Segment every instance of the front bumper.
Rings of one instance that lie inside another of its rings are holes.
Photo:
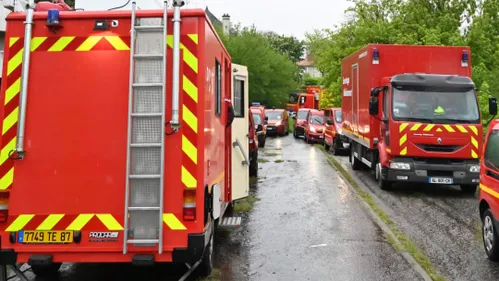
[[[282,126],[267,126],[267,127],[266,131],[268,135],[284,134],[284,126],[280,125]]]
[[[304,135],[304,127],[298,126],[297,125],[294,129],[297,135]]]
[[[479,160],[458,160],[436,159],[420,159],[416,160],[409,158],[397,158],[392,162],[405,163],[409,163],[411,170],[405,170],[393,169],[383,166],[382,173],[383,178],[395,182],[409,182],[418,183],[441,184],[472,185],[479,184],[479,172],[470,172],[470,167],[479,165]]]
[[[308,135],[308,139],[312,141],[319,142],[323,142],[324,138],[324,137],[323,133],[310,133],[309,131]]]

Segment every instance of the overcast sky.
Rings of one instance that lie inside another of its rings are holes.
[[[344,15],[344,10],[348,8],[351,3],[346,0],[252,0],[187,0],[188,4],[184,7],[193,7],[204,8],[208,6],[209,10],[219,18],[225,13],[229,14],[233,23],[239,22],[246,27],[254,23],[260,30],[274,31],[282,34],[293,35],[303,40],[305,32],[323,28],[332,28],[335,24],[339,24],[345,20]],[[83,8],[87,10],[95,10],[106,9],[124,4],[128,0],[76,0],[76,4],[77,8]],[[158,8],[162,0],[136,0],[138,5],[143,9],[152,8]]]

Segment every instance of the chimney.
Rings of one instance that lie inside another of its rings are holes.
[[[230,20],[230,16],[227,14],[225,14],[222,16],[223,30],[225,34],[230,34],[231,24]]]

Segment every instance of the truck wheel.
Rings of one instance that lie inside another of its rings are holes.
[[[492,214],[488,208],[484,213],[482,219],[482,234],[484,246],[486,253],[490,260],[495,261],[499,261],[499,248],[497,243],[499,242],[499,238],[497,233],[497,229],[495,228],[494,221],[495,220]]]
[[[49,265],[33,265],[32,264],[31,269],[34,274],[39,277],[52,277],[57,276],[59,270],[62,264],[63,263],[53,263]]]
[[[294,138],[296,138],[297,140],[298,136],[296,131],[296,127],[295,130],[294,129],[293,134]]]
[[[250,161],[253,163],[250,163],[249,172],[250,177],[256,177],[258,173],[258,164],[257,157],[254,157],[254,160]]]
[[[350,162],[352,170],[360,170],[361,167],[359,166],[361,165],[360,161],[356,158],[355,159],[354,152],[354,147],[353,147],[349,150],[351,151],[350,156]]]
[[[478,185],[461,185],[460,187],[463,193],[470,194],[475,194],[476,191],[478,187]]]
[[[328,152],[329,152],[331,148],[330,144],[329,146],[325,140],[324,141],[323,146],[324,144],[324,149]]]
[[[211,235],[210,241],[206,247],[200,264],[196,270],[200,277],[206,277],[210,275],[212,271],[213,267],[213,248],[214,242],[215,230],[213,230],[212,237]]]
[[[334,155],[339,155],[339,148],[337,139],[334,139],[333,141],[332,150]]]
[[[381,170],[382,168],[381,163],[377,163],[376,167],[375,176],[378,183],[378,186],[383,190],[387,190],[391,188],[391,182],[382,178],[382,174]]]

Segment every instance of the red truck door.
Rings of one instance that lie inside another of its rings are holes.
[[[358,126],[359,118],[358,114],[359,108],[359,103],[358,82],[358,64],[353,64],[352,67],[352,120],[352,129],[354,132],[358,132]]]

